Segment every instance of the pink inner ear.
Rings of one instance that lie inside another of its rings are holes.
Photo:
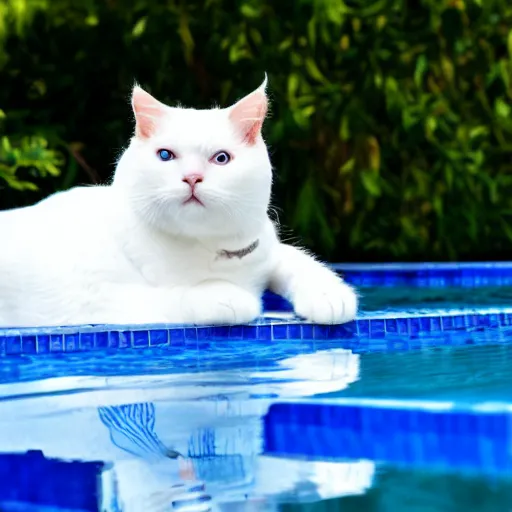
[[[165,114],[165,106],[148,93],[141,88],[137,86],[133,89],[132,98],[132,105],[136,121],[136,136],[142,138],[148,138],[154,134],[160,119]]]
[[[261,90],[257,90],[244,98],[234,105],[230,113],[230,118],[242,135],[244,142],[249,145],[253,145],[256,141],[261,132],[262,126],[267,112],[268,104],[267,97]]]

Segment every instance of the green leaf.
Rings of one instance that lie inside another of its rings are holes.
[[[141,18],[140,18],[134,26],[132,30],[132,35],[135,39],[136,38],[140,37],[144,32],[146,28],[148,18],[149,17],[145,16]]]
[[[428,116],[425,122],[425,127],[426,137],[431,140],[434,135],[437,128],[438,124],[436,117],[430,116]]]
[[[495,103],[495,111],[497,116],[499,117],[508,119],[510,116],[511,108],[502,98],[498,98]]]
[[[94,14],[89,14],[85,19],[85,24],[92,27],[97,26],[99,23],[99,18]]]
[[[416,66],[414,74],[414,81],[417,87],[420,87],[422,83],[424,75],[428,68],[428,62],[426,56],[423,54],[418,57],[416,62]]]
[[[314,48],[316,44],[316,21],[315,17],[312,17],[308,22],[307,27],[308,39],[311,47]]]
[[[469,131],[469,135],[470,139],[475,139],[479,137],[486,137],[489,133],[489,127],[487,126],[478,126],[473,128]]]
[[[455,69],[453,63],[450,58],[446,55],[442,55],[444,56],[441,56],[441,67],[444,75],[448,82],[453,82],[454,78],[455,71],[453,70]]]
[[[349,140],[351,136],[350,127],[350,123],[349,116],[347,115],[343,115],[341,119],[339,134],[340,139],[345,142]]]
[[[260,11],[256,6],[249,4],[242,4],[240,8],[240,11],[244,17],[251,19],[256,19],[260,17]]]
[[[340,167],[340,174],[347,174],[354,170],[355,164],[355,158],[352,158],[348,160]]]
[[[315,113],[316,109],[317,108],[313,105],[309,105],[302,108],[302,115],[306,118],[310,117]]]
[[[369,167],[372,171],[380,171],[381,161],[380,146],[378,140],[373,136],[369,136],[366,141],[368,153],[368,157]]]
[[[379,183],[379,179],[378,175],[374,174],[373,172],[363,171],[361,174],[361,178],[363,185],[365,189],[371,196],[378,197],[381,195],[381,189]]]
[[[186,14],[182,13],[179,18],[179,22],[178,33],[182,42],[183,46],[185,60],[190,63],[192,58],[192,53],[195,47],[195,43],[192,34],[190,30],[189,22],[188,18]],[[244,38],[244,43],[246,42]]]
[[[288,78],[288,88],[287,86],[288,92],[288,100],[290,101],[294,101],[299,87],[299,83],[300,79],[298,74],[294,73],[291,73]]]
[[[382,12],[388,4],[388,0],[379,0],[361,10],[361,14],[363,17],[367,17],[374,16]]]
[[[308,57],[305,61],[306,68],[308,72],[311,77],[319,82],[325,83],[326,79],[319,69],[317,65],[312,58]]]

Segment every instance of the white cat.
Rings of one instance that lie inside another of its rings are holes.
[[[112,183],[107,186],[81,187],[58,193],[30,207],[0,212],[0,326],[39,326],[96,323],[133,324],[163,323],[234,324],[251,322],[261,314],[261,294],[267,287],[290,300],[297,314],[309,321],[325,324],[341,323],[354,319],[357,308],[357,297],[353,289],[334,273],[300,249],[280,243],[274,226],[267,216],[271,190],[272,170],[261,130],[267,110],[266,79],[262,86],[229,108],[202,110],[167,107],[137,86],[133,89],[132,102],[136,123],[135,134],[118,163]]]

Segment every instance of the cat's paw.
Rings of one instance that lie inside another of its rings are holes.
[[[356,317],[358,304],[357,294],[353,288],[342,281],[323,286],[319,283],[311,283],[311,287],[305,287],[296,293],[293,301],[295,313],[308,321],[319,324],[341,324],[352,320]]]
[[[261,313],[261,300],[246,290],[230,283],[209,283],[197,286],[187,291],[184,296],[183,310],[187,323],[198,325],[225,325],[244,324],[254,321]]]

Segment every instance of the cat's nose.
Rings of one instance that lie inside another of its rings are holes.
[[[191,174],[184,177],[183,177],[182,181],[189,184],[189,186],[193,189],[197,183],[201,183],[203,180],[203,176],[200,174]]]

